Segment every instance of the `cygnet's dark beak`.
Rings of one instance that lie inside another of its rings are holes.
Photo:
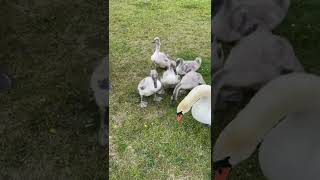
[[[173,69],[176,76],[177,74],[176,69],[174,68]]]
[[[157,78],[153,77],[152,77],[154,84],[154,88],[157,88]]]

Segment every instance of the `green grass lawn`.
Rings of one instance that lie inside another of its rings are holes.
[[[139,107],[140,96],[137,91],[137,86],[140,80],[147,76],[153,66],[150,59],[154,49],[152,42],[154,37],[159,36],[161,40],[161,50],[171,55],[174,59],[178,57],[193,59],[198,56],[202,57],[203,63],[200,71],[207,83],[210,84],[210,51],[211,43],[210,0],[179,0],[175,1],[167,0],[136,0],[132,1],[118,0],[110,2],[110,64],[111,69],[110,76],[113,87],[110,97],[110,156],[109,167],[111,179],[180,179],[184,178],[193,179],[210,179],[211,174],[210,157],[211,146],[210,141],[210,129],[202,126],[199,122],[193,120],[190,112],[186,117],[181,127],[176,120],[176,106],[170,106],[170,97],[173,91],[167,91],[160,103],[153,102],[152,98],[148,98],[149,103],[147,108],[143,109]]]
[[[95,125],[86,127],[89,122],[93,124],[98,117],[98,111],[92,96],[89,92],[89,79],[95,63],[99,62],[106,52],[107,32],[106,33],[107,18],[104,14],[106,4],[83,0],[75,1],[70,0],[62,1],[25,1],[2,1],[0,8],[1,33],[0,50],[0,63],[8,68],[10,74],[15,81],[15,86],[8,92],[0,92],[0,179],[103,179],[107,179],[107,150],[96,146],[96,134]]]
[[[306,71],[312,73],[320,75],[320,61],[319,57],[320,41],[320,23],[319,19],[320,11],[319,12],[320,5],[320,1],[316,0],[310,0],[306,1],[300,0],[292,0],[288,15],[284,21],[280,26],[276,28],[275,33],[285,37],[290,41],[294,49],[296,54],[300,61],[304,66]],[[230,179],[233,180],[266,180],[261,171],[259,166],[258,155],[258,150],[255,154],[245,161],[241,163],[232,171]],[[214,121],[216,125],[213,130],[214,136],[217,137],[219,133],[235,116],[240,109],[240,107],[232,107],[227,111],[218,113]]]

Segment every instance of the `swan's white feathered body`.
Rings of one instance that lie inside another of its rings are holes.
[[[270,180],[277,180],[288,179],[292,180],[311,179],[316,179],[319,177],[320,149],[320,145],[318,137],[320,137],[320,128],[319,123],[320,111],[317,112],[312,110],[303,112],[292,113],[285,119],[265,137],[260,148],[259,157],[260,166],[265,176]],[[301,172],[301,168],[304,168],[303,172]],[[281,168],[281,172],[277,171]]]
[[[205,124],[211,125],[211,96],[209,97],[204,97],[200,98],[197,102],[194,103],[191,110],[193,118],[202,123]]]
[[[248,104],[222,132],[216,142],[214,149],[215,156],[214,157],[215,161],[224,159],[230,156],[229,163],[234,166],[251,156],[259,143],[261,142],[259,157],[261,169],[266,177],[270,180],[279,180],[288,179],[292,180],[311,179],[318,179],[320,176],[319,172],[320,156],[320,142],[318,138],[320,134],[320,77],[314,75],[301,73],[293,73],[288,75],[284,75],[270,82],[259,91],[251,100]]]

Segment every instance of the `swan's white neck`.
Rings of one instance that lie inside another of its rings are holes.
[[[285,117],[289,113],[302,111],[320,107],[320,78],[313,75],[298,73],[283,76],[269,83],[258,92],[251,100],[248,104],[226,128],[222,132],[216,142],[214,151],[216,160],[219,160],[231,155],[233,152],[238,151],[242,153],[237,155],[240,157],[234,157],[230,159],[244,160],[249,157],[254,151],[257,145],[262,141],[264,137],[272,128],[278,124],[281,119]],[[235,164],[239,162],[232,162]]]
[[[199,85],[190,91],[188,95],[182,100],[178,106],[177,111],[180,111],[180,109],[186,109],[182,112],[184,113],[186,113],[191,110],[192,105],[196,102],[201,98],[207,96],[211,96],[211,86],[209,85]],[[184,108],[180,108],[183,106],[184,106]]]

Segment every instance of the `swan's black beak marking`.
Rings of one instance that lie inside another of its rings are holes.
[[[227,180],[228,177],[230,173],[232,166],[229,162],[230,157],[228,157],[224,159],[219,161],[214,162],[215,175],[214,180]]]
[[[182,122],[183,118],[183,114],[182,111],[178,113],[177,114],[177,120],[180,122]]]
[[[214,168],[226,167],[230,167],[231,169],[232,166],[229,162],[230,157],[226,157],[225,159],[214,162]]]

